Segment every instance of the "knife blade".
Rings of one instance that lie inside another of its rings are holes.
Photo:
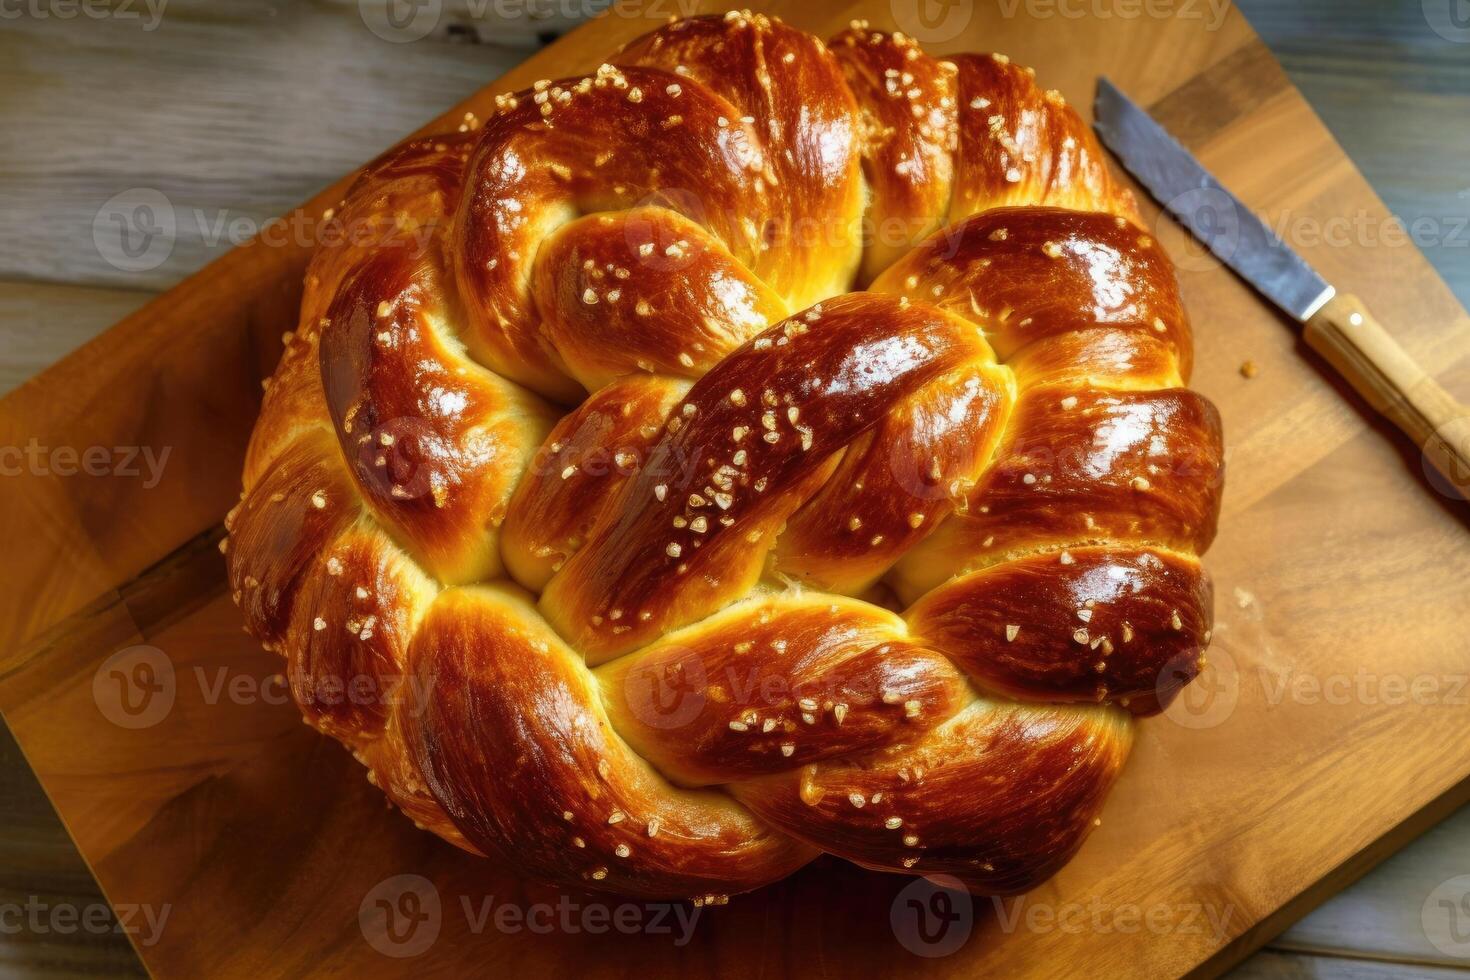
[[[1134,177],[1208,249],[1280,309],[1304,323],[1334,295],[1335,289],[1212,175],[1156,121],[1105,78],[1098,79],[1094,125],[1101,138]]]
[[[1200,164],[1177,140],[1106,78],[1099,78],[1095,106],[1095,127],[1101,139],[1151,195],[1216,256],[1277,307],[1305,325],[1304,337],[1370,404],[1412,438],[1423,452],[1424,470],[1437,490],[1470,500],[1470,409],[1459,403],[1413,360],[1355,296],[1339,292]]]

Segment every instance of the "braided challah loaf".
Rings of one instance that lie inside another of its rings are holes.
[[[231,583],[252,634],[287,658],[291,689],[308,723],[348,744],[389,798],[422,826],[531,877],[636,895],[708,899],[779,880],[823,851],[883,871],[952,874],[980,893],[1022,891],[1055,872],[1082,843],[1129,749],[1133,715],[1156,713],[1198,672],[1211,629],[1211,587],[1198,559],[1215,532],[1223,463],[1219,418],[1208,401],[1186,389],[1191,339],[1171,269],[1076,113],[1001,55],[929,58],[908,38],[854,25],[828,44],[762,15],[672,21],[594,72],[500,98],[493,117],[394,149],[361,174],[334,219],[356,233],[314,255],[297,329],[265,396],[227,546]]]

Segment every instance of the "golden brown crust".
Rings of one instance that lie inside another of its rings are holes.
[[[1199,561],[1218,519],[1224,445],[1215,408],[1188,389],[1190,329],[1166,255],[1145,233],[1080,117],[1000,55],[931,59],[911,39],[855,25],[828,45],[762,15],[738,13],[674,22],[632,43],[596,72],[502,97],[492,118],[394,149],[365,169],[333,215],[347,234],[322,243],[246,458],[242,503],[227,517],[230,584],[250,632],[281,656],[305,721],[349,746],[374,783],[420,827],[535,878],[637,895],[705,901],[777,880],[824,851],[881,871],[951,873],[977,892],[1017,892],[1046,878],[1082,844],[1131,744],[1132,716],[1157,713],[1198,672],[1211,631],[1211,585]]]
[[[1002,54],[955,56],[949,59],[957,68],[959,123],[954,189],[949,221],[994,208],[1020,204],[1057,206],[1083,211],[1107,212],[1136,220],[1136,211],[1130,193],[1113,182],[1099,146],[1087,125],[1056,90],[1043,90],[1036,84],[1034,71],[1014,64]]]
[[[1003,696],[1036,701],[1118,701],[1136,713],[1150,714],[1167,705],[1179,688],[1198,673],[1211,627],[1212,597],[1208,580],[1193,555],[1120,547],[1089,547],[1059,552],[1046,552],[999,564],[953,579],[928,593],[905,614],[916,635],[948,655],[980,686]]]
[[[828,473],[830,456],[885,418],[900,400],[961,362],[989,353],[973,327],[935,310],[872,294],[852,294],[815,306],[804,315],[781,322],[724,359],[695,385],[671,415],[654,453],[691,464],[678,484],[655,472],[642,472],[629,481],[581,549],[546,587],[540,604],[549,621],[594,664],[630,650],[667,631],[700,619],[748,592],[759,576],[765,552],[777,530]]]
[[[632,474],[645,469],[666,473],[680,464],[657,450],[665,418],[690,386],[679,377],[627,377],[601,388],[557,424],[533,458],[510,503],[501,548],[510,575],[522,585],[539,593],[550,579],[585,542],[598,515],[607,509],[613,497]]]
[[[869,282],[891,263],[947,222],[953,185],[954,156],[958,135],[956,71],[924,55],[912,38],[852,27],[833,38],[832,47],[860,107],[864,173],[872,199],[868,210],[862,282]]]
[[[751,180],[752,189],[767,196],[770,210],[737,212],[754,229],[757,216],[764,219],[758,230],[759,252],[749,267],[798,310],[847,289],[862,255],[860,161],[855,137],[858,121],[856,104],[837,63],[820,40],[765,16],[733,12],[721,18],[690,18],[676,22],[629,44],[616,58],[618,65],[650,65],[700,83],[738,109],[739,119],[762,149],[759,170]],[[706,210],[720,206],[701,186],[681,185],[706,198]]]
[[[332,422],[363,498],[381,521],[392,526],[429,567],[447,581],[473,580],[497,574],[500,567],[494,536],[483,532],[498,527],[521,468],[494,464],[527,458],[551,426],[553,417],[540,400],[459,355],[441,335],[443,283],[431,262],[408,263],[395,253],[380,253],[359,265],[343,279],[337,298],[329,308],[322,339],[322,378]]]
[[[536,258],[534,295],[544,318],[542,330],[574,378],[591,392],[624,374],[643,373],[697,379],[731,351],[787,313],[785,304],[774,292],[697,224],[661,206],[644,206],[613,215],[588,216],[563,227],[541,246]]]
[[[401,688],[406,678],[408,644],[437,588],[381,530],[358,525],[338,536],[334,545],[310,564],[293,611],[288,654],[288,674],[294,697],[307,723],[352,745],[371,743],[384,734],[394,699],[415,693]]]
[[[864,602],[833,596],[782,595],[742,603],[689,629],[672,634],[634,654],[615,660],[596,671],[614,725],[642,755],[669,777],[687,786],[725,783],[910,740],[958,710],[969,700],[964,680],[945,657],[912,643],[901,618]]]
[[[1199,554],[1213,541],[1223,479],[1223,447],[1218,413],[1208,401],[1188,389],[1137,391],[1048,384],[1028,389],[1018,401],[1003,442],[986,474],[969,492],[962,508],[929,538],[902,558],[900,594],[915,596],[956,573],[1039,550],[1058,551],[1069,546],[1118,541],[1160,545]]]
[[[402,714],[406,741],[430,790],[465,837],[484,853],[495,855],[544,880],[611,889],[629,895],[731,893],[782,877],[814,857],[814,851],[763,825],[719,792],[674,789],[647,766],[609,726],[587,669],[548,627],[527,631],[536,620],[531,604],[513,593],[482,588],[453,590],[436,602],[415,639],[411,659],[422,686],[435,690],[421,712]]]
[[[240,503],[225,519],[229,532],[229,575],[234,601],[241,609],[248,629],[267,646],[279,644],[284,639],[298,591],[310,565],[358,517],[363,505],[354,493],[340,460],[329,449],[331,432],[316,426],[290,444],[244,495]]]
[[[427,261],[439,251],[462,187],[464,166],[474,141],[469,131],[404,143],[365,167],[340,205],[324,213],[320,241],[309,266],[298,329],[285,335],[281,362],[267,389],[246,465],[246,484],[285,446],[302,420],[322,418],[325,414],[319,353],[321,334],[330,306],[337,301],[343,280],[366,261],[394,255],[411,264]]]
[[[970,363],[931,382],[920,391],[898,402],[877,427],[850,443],[832,477],[790,518],[770,557],[770,572],[830,591],[859,595],[960,505],[990,461],[1011,410],[1015,392],[1010,373],[999,365]]]
[[[873,288],[937,305],[980,325],[1002,359],[1026,380],[1037,380],[1048,371],[1108,378],[1114,385],[1134,377],[1156,388],[1187,379],[1192,348],[1188,320],[1180,300],[1171,263],[1157,242],[1124,220],[1099,213],[1047,208],[1003,208],[985,212],[955,223],[904,256],[881,276]],[[1129,343],[1068,347],[1062,357],[1049,357],[1046,349],[1080,334],[1127,338]]]
[[[918,874],[947,873],[983,893],[1006,894],[1027,890],[1053,874],[1079,847],[1131,745],[1131,730],[1118,713],[976,701],[923,739],[866,756],[850,757],[732,785],[734,795],[770,824],[869,868]]]
[[[761,252],[761,228],[743,216],[768,213],[773,189],[757,180],[770,166],[762,140],[729,102],[704,87],[659,70],[608,67],[594,75],[549,86],[529,95],[486,122],[467,176],[469,188],[456,218],[455,269],[469,320],[465,338],[472,352],[500,374],[554,398],[573,401],[578,395],[560,360],[539,331],[529,287],[530,270],[540,241],[580,213],[624,209],[657,200],[705,226],[738,260],[750,267]],[[645,151],[657,145],[656,159]]]

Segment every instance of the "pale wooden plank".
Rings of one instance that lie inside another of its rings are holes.
[[[523,59],[527,51],[484,44],[428,43],[393,44],[379,39],[337,7],[250,2],[233,4],[169,3],[159,29],[146,33],[133,21],[105,20],[78,24],[53,18],[9,20],[0,36],[0,91],[5,91],[5,131],[28,136],[8,141],[0,171],[0,213],[6,214],[6,233],[0,237],[0,277],[156,290],[172,284],[232,246],[231,222],[248,229],[306,199]],[[94,242],[94,220],[113,196],[139,186],[159,192],[170,201],[178,230],[172,250],[157,267],[134,272],[109,265]],[[98,79],[106,81],[107,98],[98,98]]]
[[[1418,223],[1424,230],[1413,239],[1463,302],[1470,300],[1470,182],[1463,164],[1470,155],[1470,101],[1470,59],[1464,46],[1431,31],[1421,3],[1338,2],[1313,0],[1284,4],[1270,0],[1246,0],[1238,4],[1344,149],[1394,213],[1413,231]],[[1366,238],[1378,230],[1370,227],[1362,232]]]
[[[1259,953],[1227,975],[1230,980],[1404,980],[1411,977],[1420,980],[1464,980],[1466,970],[1412,963],[1364,960],[1279,952],[1267,950]]]
[[[0,243],[0,272],[52,279],[166,286],[230,245],[230,222],[258,223],[310,193],[523,55],[507,45],[530,40],[512,25],[446,12],[437,31],[417,44],[388,44],[366,30],[354,4],[279,9],[253,0],[224,6],[171,3],[158,30],[147,34],[131,22],[90,23],[83,32],[57,21],[16,21],[0,40],[0,82],[21,95],[6,107],[15,127],[42,137],[12,143],[0,172],[0,204],[16,219]],[[1423,118],[1465,118],[1470,109],[1462,50],[1429,31],[1418,11],[1370,4],[1292,7],[1255,2],[1244,5],[1347,149],[1405,221],[1428,220],[1426,253],[1462,296],[1470,294],[1470,238],[1460,162],[1470,153],[1470,129],[1424,126]],[[129,272],[108,266],[91,239],[97,209],[114,194],[138,185],[139,173],[173,202],[181,228],[172,256],[155,271]],[[91,79],[105,75],[115,99],[96,100]],[[128,127],[107,126],[119,103],[130,106]],[[495,42],[496,47],[443,42],[468,36]],[[106,153],[89,151],[106,131]]]
[[[0,972],[9,980],[94,980],[98,977],[147,977],[147,973],[136,959],[128,960],[119,954],[132,952],[125,945],[118,955],[95,953],[85,944],[69,941],[75,937],[66,937],[68,942],[35,943],[30,941],[0,944]]]

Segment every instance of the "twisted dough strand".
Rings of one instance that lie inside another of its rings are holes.
[[[1186,389],[1191,341],[1169,263],[1110,176],[1093,137],[1060,97],[999,55],[930,59],[909,39],[853,26],[826,45],[771,18],[739,13],[675,22],[636,41],[595,73],[503,97],[493,118],[394,149],[364,171],[338,212],[359,235],[314,255],[300,320],[268,389],[246,462],[242,503],[228,518],[230,580],[251,632],[287,658],[293,693],[307,722],[348,744],[386,794],[421,826],[534,877],[640,895],[706,899],[768,884],[825,851],[880,871],[952,873],[978,892],[1022,891],[1055,872],[1081,844],[1129,750],[1133,715],[1159,711],[1199,669],[1211,626],[1210,584],[1199,562],[1218,515],[1222,446],[1214,407]]]

